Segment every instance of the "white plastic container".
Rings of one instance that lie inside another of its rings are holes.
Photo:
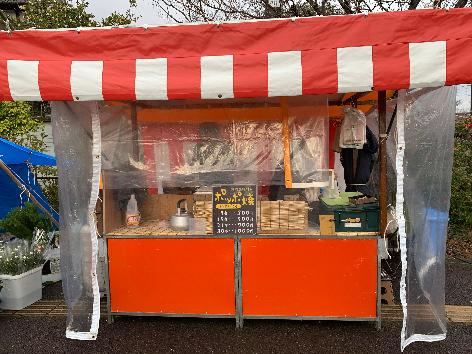
[[[20,310],[34,303],[42,298],[42,283],[41,276],[42,266],[41,266],[16,276],[6,275],[0,275],[0,279],[3,284],[3,288],[0,293],[0,308],[10,310]]]
[[[126,213],[126,225],[129,227],[135,227],[139,226],[140,222],[140,215],[137,204],[137,201],[135,197],[135,194],[132,194],[129,201],[128,201]]]

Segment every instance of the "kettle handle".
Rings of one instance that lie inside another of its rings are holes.
[[[182,210],[181,205],[184,201],[185,203],[185,211],[187,211],[187,199],[180,199],[177,203],[177,211],[180,216],[181,208]]]

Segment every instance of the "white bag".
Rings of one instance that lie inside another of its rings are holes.
[[[347,106],[343,108],[344,114],[344,118],[342,122],[340,134],[339,145],[342,148],[349,148],[362,149],[364,144],[366,143],[366,118],[365,114],[361,111],[355,108]]]

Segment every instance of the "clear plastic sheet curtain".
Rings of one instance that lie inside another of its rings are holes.
[[[398,101],[397,126],[398,138],[396,164],[397,174],[397,196],[396,205],[399,225],[402,265],[402,274],[400,294],[404,315],[401,343],[402,350],[409,344],[416,341],[434,341],[444,339],[446,335],[445,294],[445,251],[450,197],[454,139],[454,132],[456,101],[456,89],[451,87],[432,89],[424,89],[406,92],[400,90]]]
[[[95,207],[98,195],[101,157],[100,150],[100,127],[97,103],[52,102],[52,118],[53,134],[58,171],[60,211],[60,240],[62,280],[64,295],[68,310],[66,333],[67,338],[83,340],[92,340],[96,338],[98,332],[100,313],[100,299],[96,272],[97,256],[98,249],[95,216]]]
[[[328,168],[329,130],[327,96],[288,97],[285,114],[278,98],[260,99],[209,100],[191,101],[171,101],[107,102],[101,103],[100,116],[102,127],[102,148],[105,189],[155,189],[161,191],[172,188],[182,188],[209,187],[216,184],[234,183],[238,184],[285,185],[284,168],[283,118],[288,119],[292,178],[294,183],[327,182],[329,177]]]

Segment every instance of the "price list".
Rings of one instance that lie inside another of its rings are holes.
[[[224,186],[217,186],[213,187],[213,193],[212,197],[213,203],[213,230],[216,235],[254,235],[257,233],[256,208],[256,185],[226,185]]]

